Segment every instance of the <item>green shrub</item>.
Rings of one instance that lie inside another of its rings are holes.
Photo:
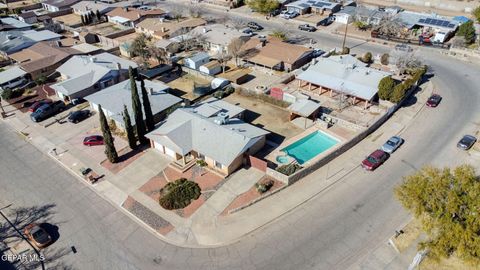
[[[216,91],[213,95],[213,97],[218,98],[216,99],[221,99],[225,96],[225,92],[221,90]]]
[[[165,187],[160,190],[160,197],[159,202],[162,207],[168,210],[184,208],[190,204],[192,200],[199,199],[201,190],[198,184],[192,181],[188,181],[186,178],[181,178],[173,182],[168,183]]]
[[[398,103],[403,100],[407,91],[411,86],[409,86],[405,83],[400,83],[402,84],[399,84],[394,87],[392,95],[390,99],[391,102]]]
[[[201,159],[199,159],[196,161],[197,165],[198,165],[202,167],[204,167],[208,165],[206,161]]]
[[[270,180],[259,183],[256,183],[255,186],[257,190],[260,194],[262,194],[266,192],[274,185],[274,181],[273,180]]]
[[[303,168],[298,164],[294,163],[291,164],[279,166],[276,170],[279,172],[285,175],[289,176],[293,174],[297,171]]]
[[[9,89],[8,88],[2,91],[1,98],[5,100],[7,100],[15,98],[22,96],[25,90],[23,89],[19,89],[15,90]]]
[[[390,77],[386,77],[381,80],[380,81],[378,87],[378,95],[380,99],[385,100],[390,100],[393,90],[395,86],[395,81]]]
[[[343,55],[349,54],[350,52],[350,48],[346,47],[343,47],[341,53]]]
[[[389,64],[389,54],[385,53],[381,56],[380,62],[382,63],[380,64],[387,65]]]
[[[373,56],[371,52],[368,52],[364,54],[361,60],[363,62],[368,64],[372,62]]]

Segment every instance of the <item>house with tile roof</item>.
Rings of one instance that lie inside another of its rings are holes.
[[[57,69],[61,76],[62,81],[50,86],[62,100],[69,101],[76,98],[82,98],[122,81],[128,78],[128,67],[137,68],[137,64],[133,62],[108,53],[103,53],[93,56],[83,56],[75,55]]]
[[[245,159],[250,155],[254,154],[265,146],[266,136],[269,132],[241,120],[245,109],[216,98],[210,98],[196,105],[177,109],[156,129],[145,136],[151,140],[151,146],[170,158],[176,163],[184,166],[197,159],[204,160],[209,168],[228,176],[244,164]]]
[[[241,51],[243,51],[242,61],[270,69],[282,71],[291,71],[299,68],[309,62],[312,58],[313,50],[303,46],[287,43],[277,38],[270,37],[267,39],[253,38],[248,41],[242,46]]]
[[[23,70],[29,74],[31,79],[34,80],[42,76],[48,76],[55,72],[58,67],[68,60],[71,56],[81,54],[81,52],[73,48],[62,45],[61,41],[47,41],[43,42],[40,42],[28,48],[10,55],[9,54],[10,59],[14,60]]]
[[[139,23],[145,19],[150,18],[160,18],[166,15],[166,12],[160,9],[151,9],[145,10],[141,9],[137,9],[129,7],[117,7],[111,11],[106,14],[109,22],[120,25],[131,27],[135,27]]]

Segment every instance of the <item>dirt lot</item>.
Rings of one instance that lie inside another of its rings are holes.
[[[263,102],[263,101],[239,95],[237,92],[225,98],[225,101],[238,105],[243,108],[248,110],[245,115],[245,121],[277,134],[273,134],[267,138],[277,143],[281,143],[285,139],[290,138],[302,132],[303,130],[297,127],[288,121],[289,116],[289,112],[286,110],[268,103]]]
[[[182,98],[185,98],[190,100],[194,100],[196,97],[193,92],[195,85],[200,86],[210,85],[209,81],[200,77],[194,76],[189,74],[185,74],[180,77],[173,80],[167,83],[167,85],[171,87],[177,94],[173,93],[171,94],[174,94]]]

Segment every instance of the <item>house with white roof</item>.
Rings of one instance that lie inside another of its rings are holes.
[[[266,137],[269,132],[240,120],[245,109],[219,99],[211,98],[197,105],[178,109],[172,113],[160,127],[145,136],[151,140],[151,146],[175,161],[174,162],[184,166],[197,159],[204,160],[209,167],[225,175],[229,175],[244,164],[246,158],[260,150],[265,145]]]
[[[47,30],[38,31],[32,30],[28,30],[26,31],[10,31],[0,32],[0,53],[6,56],[8,55],[29,47],[41,41],[51,41],[60,40],[63,36]]]
[[[52,85],[51,88],[55,90],[57,95],[65,101],[69,101],[76,98],[82,98],[122,81],[128,78],[128,67],[137,68],[137,64],[133,62],[108,53],[102,53],[94,56],[74,56],[56,70],[61,74],[62,81]]]
[[[135,119],[133,115],[131,91],[131,85],[130,80],[125,80],[86,97],[85,98],[90,104],[90,106],[93,110],[98,111],[98,105],[101,105],[106,117],[115,121],[117,127],[121,127],[124,128],[124,123],[122,113],[124,109],[124,105],[126,105],[133,125],[135,125]],[[174,106],[180,103],[182,99],[168,93],[169,88],[170,87],[160,82],[155,82],[148,80],[144,80],[145,85],[150,103],[155,122],[157,123],[165,118],[166,112]],[[140,81],[136,81],[138,91],[143,111],[143,101]],[[145,119],[145,111],[143,115]]]
[[[228,27],[223,24],[210,24],[212,25],[201,26],[197,27],[192,30],[193,36],[197,35],[202,37],[202,42],[205,49],[210,51],[213,54],[224,53],[228,54],[228,47],[234,40],[239,39],[246,41],[250,38],[247,35],[241,32],[234,28]]]
[[[350,55],[341,55],[339,56],[333,56],[326,58],[318,58],[318,62],[312,65],[306,70],[298,75],[296,78],[300,87],[306,83],[308,90],[306,93],[310,92],[321,95],[329,92],[331,97],[333,92],[353,98],[354,102],[362,100],[365,104],[365,109],[375,98],[378,91],[378,85],[381,79],[393,75],[387,72],[381,71],[368,67],[368,65],[358,60],[354,57]]]
[[[57,12],[61,10],[66,10],[72,8],[70,7],[81,0],[48,0],[43,2],[42,3],[43,9],[48,11],[51,12]]]
[[[201,66],[207,64],[209,61],[210,63],[210,57],[207,53],[203,52],[199,52],[199,53],[192,55],[191,57],[185,58],[184,63],[185,66],[192,69],[198,70],[200,67]]]
[[[9,89],[13,89],[19,86],[23,85],[29,81],[27,78],[27,72],[26,72],[18,66],[14,66],[14,67],[8,69],[4,71],[0,72],[0,93],[2,90]]]

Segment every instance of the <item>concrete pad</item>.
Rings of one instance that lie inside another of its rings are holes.
[[[99,193],[100,192],[102,194],[117,205],[121,206],[128,196],[129,195],[118,188],[108,181],[102,181],[95,186],[95,187]]]

